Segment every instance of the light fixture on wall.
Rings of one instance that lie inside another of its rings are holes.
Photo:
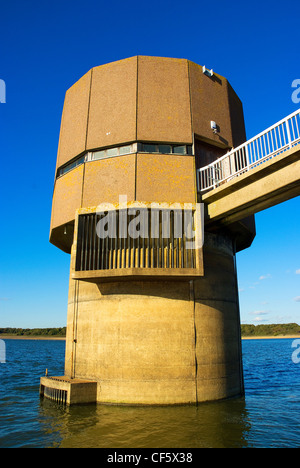
[[[213,69],[210,70],[208,69],[204,66],[202,67],[203,73],[204,74],[207,76],[212,77],[213,75]]]
[[[212,129],[214,134],[218,133],[219,132],[219,128],[215,121],[211,121],[211,129]]]

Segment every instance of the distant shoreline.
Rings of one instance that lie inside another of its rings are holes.
[[[0,339],[4,339],[29,340],[59,340],[61,341],[66,340],[66,337],[58,336],[45,336],[23,335],[25,336],[19,335],[1,335],[0,333]],[[242,336],[242,340],[268,339],[300,339],[300,335],[280,335],[276,336]]]
[[[66,338],[67,337],[57,336],[41,336],[27,335],[21,336],[23,335],[5,335],[0,334],[0,339],[14,339],[21,340],[19,339],[32,340],[65,340]]]
[[[241,336],[243,340],[266,339],[300,339],[300,325],[296,323],[289,323],[285,324],[269,324],[265,325],[241,324]],[[0,338],[6,339],[29,340],[56,340],[65,341],[66,337],[67,327],[33,328],[16,328],[6,327],[4,328],[0,328]]]
[[[248,340],[261,339],[298,339],[296,338],[300,339],[300,335],[279,335],[277,336],[242,336],[242,339]]]

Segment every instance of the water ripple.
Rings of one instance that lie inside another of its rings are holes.
[[[18,448],[71,447],[155,448],[230,447],[270,447],[284,448],[299,447],[300,431],[298,416],[300,409],[300,366],[293,363],[291,357],[292,353],[291,340],[255,340],[243,341],[243,357],[246,394],[244,398],[184,407],[124,407],[95,405],[64,408],[50,401],[39,399],[39,380],[47,367],[52,375],[62,375],[64,370],[64,357],[65,343],[61,341],[6,340],[7,364],[0,364],[0,416],[1,420],[0,433],[0,447]]]

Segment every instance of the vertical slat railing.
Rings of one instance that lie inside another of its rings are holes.
[[[254,168],[300,143],[300,110],[296,111],[238,147],[232,150],[212,163],[204,167],[197,170],[197,184],[198,192],[204,192],[213,189],[237,176]]]
[[[78,235],[75,267],[76,271],[109,270],[123,268],[193,268],[195,264],[195,254],[188,245],[194,239],[189,237],[195,232],[191,227],[194,222],[194,213],[193,209],[187,213],[182,210],[156,209],[150,210],[146,208],[140,210],[139,216],[144,220],[143,226],[147,226],[147,236],[140,232],[136,238],[129,235],[128,226],[136,215],[128,214],[124,226],[120,227],[120,211],[116,209],[116,237],[108,235],[101,237],[97,231],[97,225],[103,215],[95,213],[79,215],[78,226]],[[222,168],[218,167],[214,169],[217,174]],[[126,237],[123,231],[127,231]],[[185,221],[188,215],[188,222]]]

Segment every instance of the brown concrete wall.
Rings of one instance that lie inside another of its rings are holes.
[[[226,78],[214,73],[213,77],[209,77],[202,73],[202,66],[189,61],[190,86],[193,132],[200,138],[225,148],[239,145],[246,140],[245,133],[243,109],[241,102],[229,83]],[[211,121],[215,121],[219,127],[220,132],[214,135],[210,125]]]
[[[194,158],[190,156],[174,155],[170,155],[138,154],[137,159],[136,197],[136,200],[154,202],[165,202],[172,203],[176,202],[183,203],[196,203],[196,179]]]
[[[96,206],[101,203],[119,203],[119,195],[127,195],[127,201],[135,201],[136,156],[135,153],[130,155],[122,156],[86,163],[84,182],[82,207],[87,207]]]
[[[59,226],[74,220],[76,210],[81,207],[84,166],[83,164],[56,180],[54,189],[52,209],[51,230]]]
[[[63,111],[61,126],[57,159],[57,168],[64,164],[85,151],[86,145],[86,134],[88,113],[91,78],[91,71],[89,71],[69,89],[66,93]]]
[[[236,147],[240,145],[246,141],[246,132],[245,128],[243,106],[241,101],[228,81],[227,82],[228,97],[229,107],[230,119],[232,131],[232,146]]]
[[[70,88],[66,94],[62,118],[57,163],[58,168],[86,150],[116,145],[137,140],[148,141],[193,143],[193,133],[206,140],[223,147],[238,145],[245,140],[245,133],[242,104],[238,97],[226,79],[217,74],[210,78],[203,74],[201,66],[184,59],[138,56],[93,68]],[[210,127],[210,120],[215,120],[220,127],[220,134],[214,135]]]
[[[148,57],[138,56],[138,101],[137,124],[137,139],[147,141],[192,143],[192,136],[190,106],[188,66],[187,60],[177,59],[170,59],[155,57]]]
[[[87,148],[90,149],[109,146],[136,140],[136,106],[137,84],[137,57],[131,58],[107,64],[93,69],[90,106],[88,125],[87,142]]]
[[[162,404],[193,403],[236,395],[242,393],[242,382],[240,370],[240,339],[238,331],[239,316],[236,289],[236,280],[230,243],[227,239],[209,235],[205,256],[207,277],[194,282],[148,281],[96,284],[75,280],[70,280],[66,351],[66,375],[82,379],[87,378],[98,381],[98,402],[133,404]]]
[[[54,231],[54,229],[74,220],[76,210],[81,207],[94,207],[101,203],[119,203],[119,195],[126,195],[128,202],[136,200],[144,202],[196,203],[196,185],[195,164],[193,156],[176,155],[130,154],[86,163],[67,173],[56,180],[53,202],[51,228],[52,233],[51,242],[61,247],[61,236],[65,237],[61,231]]]

